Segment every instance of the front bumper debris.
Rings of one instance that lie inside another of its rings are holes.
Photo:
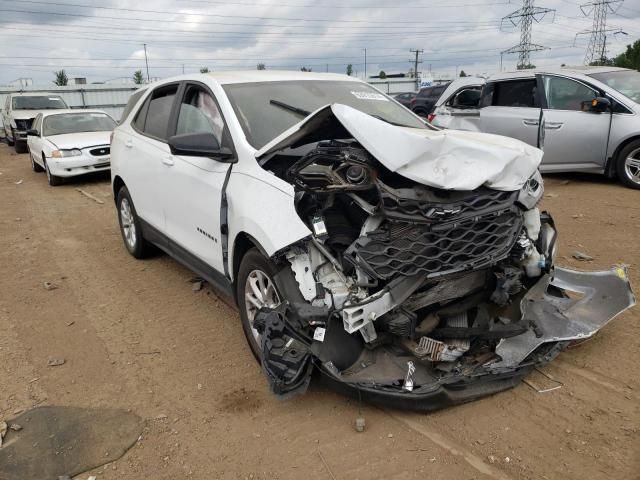
[[[490,366],[493,371],[515,368],[539,347],[545,343],[578,340],[589,338],[595,334],[610,321],[625,310],[635,305],[635,298],[626,274],[626,270],[622,267],[607,271],[591,272],[580,272],[556,267],[550,275],[546,275],[533,287],[529,291],[521,303],[521,310],[525,321],[529,321],[533,327],[520,335],[502,340],[495,351],[503,360]]]
[[[556,268],[548,275],[544,275],[530,289],[520,303],[522,320],[530,326],[524,333],[502,339],[497,346],[493,358],[480,361],[475,367],[464,366],[456,367],[447,372],[434,370],[431,362],[422,361],[394,348],[362,349],[356,361],[338,362],[331,360],[337,356],[327,354],[328,342],[322,342],[333,335],[345,335],[340,321],[332,323],[327,309],[285,303],[275,309],[263,308],[257,315],[255,325],[262,335],[263,369],[274,393],[282,397],[305,392],[315,365],[323,381],[342,393],[359,397],[369,402],[399,408],[427,411],[467,402],[514,387],[534,368],[552,361],[571,341],[591,337],[617,315],[636,303],[624,268],[589,273]],[[322,339],[308,337],[299,333],[305,324],[322,328]],[[407,366],[411,362],[411,389],[406,388]],[[359,337],[346,334],[350,339]]]

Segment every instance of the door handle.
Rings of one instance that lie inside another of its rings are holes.
[[[538,126],[539,124],[539,120],[535,119],[524,119],[523,121],[524,125],[529,126]]]
[[[133,143],[132,140],[128,140],[125,142],[125,146],[128,148],[132,148],[133,147]]]
[[[171,156],[166,156],[162,159],[162,163],[168,166],[173,166],[175,162]]]
[[[545,122],[545,129],[551,130],[555,130],[560,128],[563,126],[563,122]]]

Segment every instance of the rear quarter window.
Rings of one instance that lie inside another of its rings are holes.
[[[146,91],[146,89],[144,89],[136,92],[130,97],[123,112],[121,116],[120,122],[123,122],[129,115],[139,100]]]

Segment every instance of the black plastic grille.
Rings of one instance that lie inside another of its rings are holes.
[[[412,224],[401,222],[385,222],[381,228],[357,240],[354,251],[359,264],[379,278],[386,280],[398,275],[411,276],[421,273],[427,273],[430,278],[455,272],[484,267],[507,256],[514,244],[522,225],[522,218],[515,206],[508,210],[462,221],[453,221],[436,225]]]
[[[34,119],[18,119],[16,120],[15,121],[17,130],[24,131],[29,130],[31,127]]]
[[[110,148],[111,147],[107,146],[105,147],[101,147],[90,150],[90,154],[93,156],[101,156],[108,155],[110,152]]]
[[[387,188],[381,190],[381,196],[385,213],[390,218],[410,219],[414,221],[433,222],[440,222],[454,217],[463,218],[501,209],[509,208],[514,202],[518,192],[508,192],[486,189],[475,192],[465,198],[453,200],[426,201],[413,195],[403,195],[403,190],[395,190]]]

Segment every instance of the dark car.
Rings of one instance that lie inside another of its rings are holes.
[[[398,93],[393,95],[393,98],[403,105],[404,106],[408,108],[411,108],[411,101],[416,97],[417,93],[415,92],[406,92],[402,93]]]
[[[449,84],[448,82],[447,84],[436,85],[428,87],[422,88],[411,102],[409,108],[417,114],[425,117],[433,111],[436,103]]]

